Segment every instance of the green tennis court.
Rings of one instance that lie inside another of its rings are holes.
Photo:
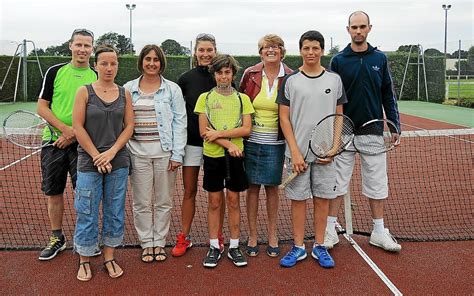
[[[467,108],[455,106],[445,105],[420,101],[398,101],[398,104],[400,113],[406,114],[439,121],[458,125],[467,127],[474,128],[474,109]]]

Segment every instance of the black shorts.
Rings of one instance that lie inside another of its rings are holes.
[[[66,185],[68,171],[70,175],[73,187],[74,189],[76,184],[77,156],[77,142],[72,144],[64,149],[60,149],[53,146],[49,146],[42,148],[41,155],[42,184],[41,188],[45,195],[49,196],[61,194],[64,192]]]
[[[238,192],[245,191],[248,187],[247,177],[245,172],[243,158],[230,157],[230,166],[231,178],[229,181],[225,181],[226,171],[225,157],[215,158],[204,156],[204,167],[203,188],[209,192],[217,192],[226,188],[231,191]]]

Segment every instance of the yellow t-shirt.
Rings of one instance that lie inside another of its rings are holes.
[[[232,119],[227,119],[221,115],[239,113],[240,109],[240,105],[238,96],[235,92],[229,96],[225,96],[213,91],[211,93],[207,92],[200,95],[195,106],[194,112],[198,114],[206,114],[206,97],[210,108],[211,120],[217,130],[228,130],[233,129],[238,121],[238,116],[231,116]],[[204,141],[203,148],[203,154],[206,156],[216,158],[225,156],[224,148],[217,144]],[[241,92],[240,96],[242,101],[242,115],[248,115],[255,112],[249,97]],[[243,140],[242,136],[237,138],[232,138],[231,142],[237,145],[241,149],[243,149]]]

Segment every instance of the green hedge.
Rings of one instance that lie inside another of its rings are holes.
[[[427,80],[429,95],[429,101],[442,103],[444,100],[445,84],[443,70],[443,57],[425,57]],[[399,95],[407,58],[407,54],[403,53],[389,53],[388,56],[397,95]],[[175,56],[167,57],[167,69],[163,75],[169,80],[176,81],[181,74],[189,70],[190,61],[189,57]],[[125,56],[119,58],[119,72],[116,79],[117,84],[122,84],[139,76],[139,73],[136,66],[136,57]],[[35,101],[41,85],[41,79],[36,61],[32,57],[28,62],[28,101]],[[3,88],[0,92],[0,101],[11,101],[13,97],[18,59],[15,59],[14,63]],[[403,91],[403,100],[416,99],[416,66],[410,65]],[[235,80],[238,85],[244,69],[259,62],[260,60],[259,56],[236,56],[241,68]],[[69,61],[70,57],[40,57],[40,62],[44,72],[51,66],[60,63]],[[0,80],[2,82],[11,59],[9,56],[0,56]],[[301,64],[301,58],[298,56],[287,56],[284,61],[291,69],[297,69]],[[425,100],[424,80],[420,75],[420,99]],[[24,101],[20,76],[17,101]],[[327,67],[330,61],[329,55],[322,58],[322,64]],[[410,62],[417,62],[414,56]]]

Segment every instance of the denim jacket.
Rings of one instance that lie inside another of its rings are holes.
[[[155,110],[158,124],[158,129],[160,136],[160,142],[164,151],[171,151],[171,160],[182,163],[184,155],[185,147],[187,140],[187,134],[186,130],[187,126],[187,121],[185,103],[180,87],[175,83],[162,77],[161,78],[161,85],[157,92],[154,94]],[[123,86],[130,91],[132,98],[132,104],[134,105],[140,96],[139,87],[140,77],[134,80],[128,82]]]

